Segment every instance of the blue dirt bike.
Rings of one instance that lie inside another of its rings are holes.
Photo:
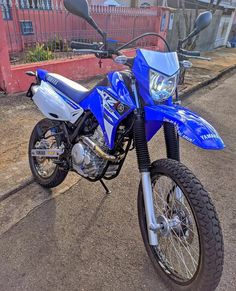
[[[90,90],[62,76],[41,69],[27,74],[36,76],[36,82],[31,85],[27,95],[31,97],[39,109],[46,117],[35,126],[29,142],[29,160],[32,173],[36,181],[44,187],[56,187],[65,179],[69,171],[73,171],[92,182],[100,181],[108,193],[104,180],[111,180],[118,176],[129,151],[135,147],[141,180],[138,192],[138,212],[141,231],[146,250],[155,268],[164,281],[174,290],[215,290],[219,282],[223,267],[223,240],[219,221],[210,197],[200,182],[189,169],[179,162],[179,136],[199,147],[208,150],[220,150],[224,148],[224,143],[214,128],[202,118],[172,100],[178,97],[177,87],[180,69],[189,65],[185,58],[199,56],[199,52],[190,52],[182,48],[184,43],[210,24],[212,16],[210,12],[202,13],[197,19],[192,33],[179,43],[178,52],[159,52],[143,49],[137,49],[135,58],[127,57],[119,52],[145,36],[159,36],[168,45],[164,39],[156,33],[143,34],[117,49],[112,48],[104,33],[90,16],[86,0],[65,0],[64,4],[68,11],[87,20],[103,37],[103,43],[90,43],[72,42],[73,49],[81,53],[93,53],[100,59],[109,58],[120,64],[128,66],[128,70],[112,72]],[[147,144],[163,125],[167,152],[167,159],[158,160],[151,163]]]

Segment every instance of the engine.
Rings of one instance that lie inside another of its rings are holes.
[[[99,176],[103,171],[107,164],[107,160],[103,158],[96,154],[94,150],[84,141],[88,141],[88,140],[95,144],[105,152],[107,151],[107,147],[105,145],[102,129],[99,125],[95,130],[93,136],[89,137],[81,137],[79,142],[74,145],[72,149],[72,161],[73,169],[78,172],[81,176],[88,177],[93,179]]]

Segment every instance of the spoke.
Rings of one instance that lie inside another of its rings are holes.
[[[181,266],[180,261],[181,260],[177,259],[179,270],[181,270]],[[172,267],[171,267],[173,270],[173,265],[171,262]],[[168,241],[170,241],[169,237],[168,236]],[[170,244],[166,245],[169,246],[170,246]],[[173,249],[171,248],[170,248],[171,250]],[[173,256],[169,257],[172,258],[172,257]],[[175,257],[176,259],[176,254]],[[169,251],[169,248],[168,249]],[[178,272],[177,271],[177,273],[178,273]]]
[[[187,225],[181,221],[180,223],[182,226],[186,226],[188,229],[190,231],[196,236],[198,237],[198,234],[191,229],[190,229],[188,225]]]
[[[187,248],[186,247],[175,231],[172,227],[172,230],[175,234],[179,242],[184,248],[187,252],[191,258],[192,259],[195,261],[196,265],[198,265],[194,258],[193,258],[191,253],[189,249]],[[187,244],[188,245],[189,245],[187,241],[185,240]]]
[[[155,206],[156,210],[159,210],[160,214],[163,214],[163,210],[157,205],[158,204],[154,202],[154,208]]]
[[[173,194],[171,198],[172,199],[172,203],[171,212],[171,218],[173,215],[173,211],[175,198]]]
[[[155,190],[153,191],[155,195],[156,193],[157,197],[158,195],[160,199],[161,199],[164,205],[164,206],[168,206],[168,203],[161,197],[160,197],[161,196],[157,194],[159,193]]]
[[[169,236],[160,236],[158,251],[163,265],[165,265],[166,271],[172,272],[176,277],[180,277],[184,280],[189,280],[196,271],[198,265],[199,253],[199,248],[196,243],[192,246],[189,242],[195,242],[195,237],[198,238],[198,234],[196,231],[195,221],[192,214],[188,201],[180,188],[177,194],[178,188],[175,182],[168,177],[164,176],[160,176],[156,182],[152,184],[153,188],[153,199],[155,212],[159,217],[159,214],[165,216],[167,224],[169,219],[173,219],[176,214],[179,218],[179,225],[180,229],[176,228],[171,228]],[[188,241],[188,238],[184,235],[188,235],[190,240]]]
[[[190,243],[189,245],[184,235],[184,238],[185,242],[188,247],[187,248],[189,252],[190,257],[193,264],[194,269],[196,270],[198,265],[198,261],[197,263],[194,257],[193,257],[189,247],[190,247]],[[191,247],[193,251],[194,253],[195,251],[195,249],[194,251],[192,247]],[[197,255],[199,256],[199,251]]]
[[[182,262],[187,272],[187,276],[188,274],[189,273],[192,277],[192,275],[186,264],[184,259],[182,258],[184,257],[181,257],[173,242],[172,238],[170,239],[171,241],[171,243],[173,247],[175,250],[175,252],[178,256]],[[171,235],[170,237],[172,237]]]

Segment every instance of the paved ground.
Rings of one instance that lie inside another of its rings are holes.
[[[51,199],[53,193],[46,191],[35,184],[29,186],[1,203],[0,208],[0,259],[0,290],[8,291],[19,290],[23,291],[96,290],[166,290],[155,273],[145,252],[139,231],[137,218],[136,201],[138,182],[138,175],[134,153],[132,152],[125,164],[121,175],[115,180],[109,183],[112,192],[112,196],[106,196],[100,184],[90,184],[83,179],[66,192]],[[216,127],[226,143],[227,149],[221,152],[207,152],[194,147],[186,142],[182,142],[182,161],[194,171],[212,195],[222,223],[225,242],[225,265],[223,277],[218,290],[236,290],[235,274],[236,268],[235,238],[236,216],[235,187],[236,133],[233,127],[236,123],[236,107],[235,90],[236,74],[215,88],[216,84],[209,88],[200,91],[185,101],[186,105],[206,118]],[[153,159],[164,157],[162,132],[149,144]],[[36,207],[43,198],[46,202],[28,213],[32,200]]]

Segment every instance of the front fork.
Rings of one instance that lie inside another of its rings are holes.
[[[134,140],[135,144],[139,170],[141,174],[141,179],[143,191],[143,195],[145,208],[148,235],[149,239],[149,244],[153,246],[157,246],[158,242],[157,231],[160,227],[157,223],[155,215],[153,199],[153,193],[150,173],[151,165],[148,147],[146,139],[145,130],[145,124],[144,113],[142,109],[138,109],[135,113],[134,132]]]
[[[160,228],[160,225],[158,224],[157,223],[155,215],[153,199],[153,195],[152,186],[151,182],[150,171],[148,172],[142,172],[141,175],[141,180],[142,184],[143,192],[144,203],[146,216],[147,228],[149,240],[149,244],[153,246],[157,246],[158,244],[157,230]]]

